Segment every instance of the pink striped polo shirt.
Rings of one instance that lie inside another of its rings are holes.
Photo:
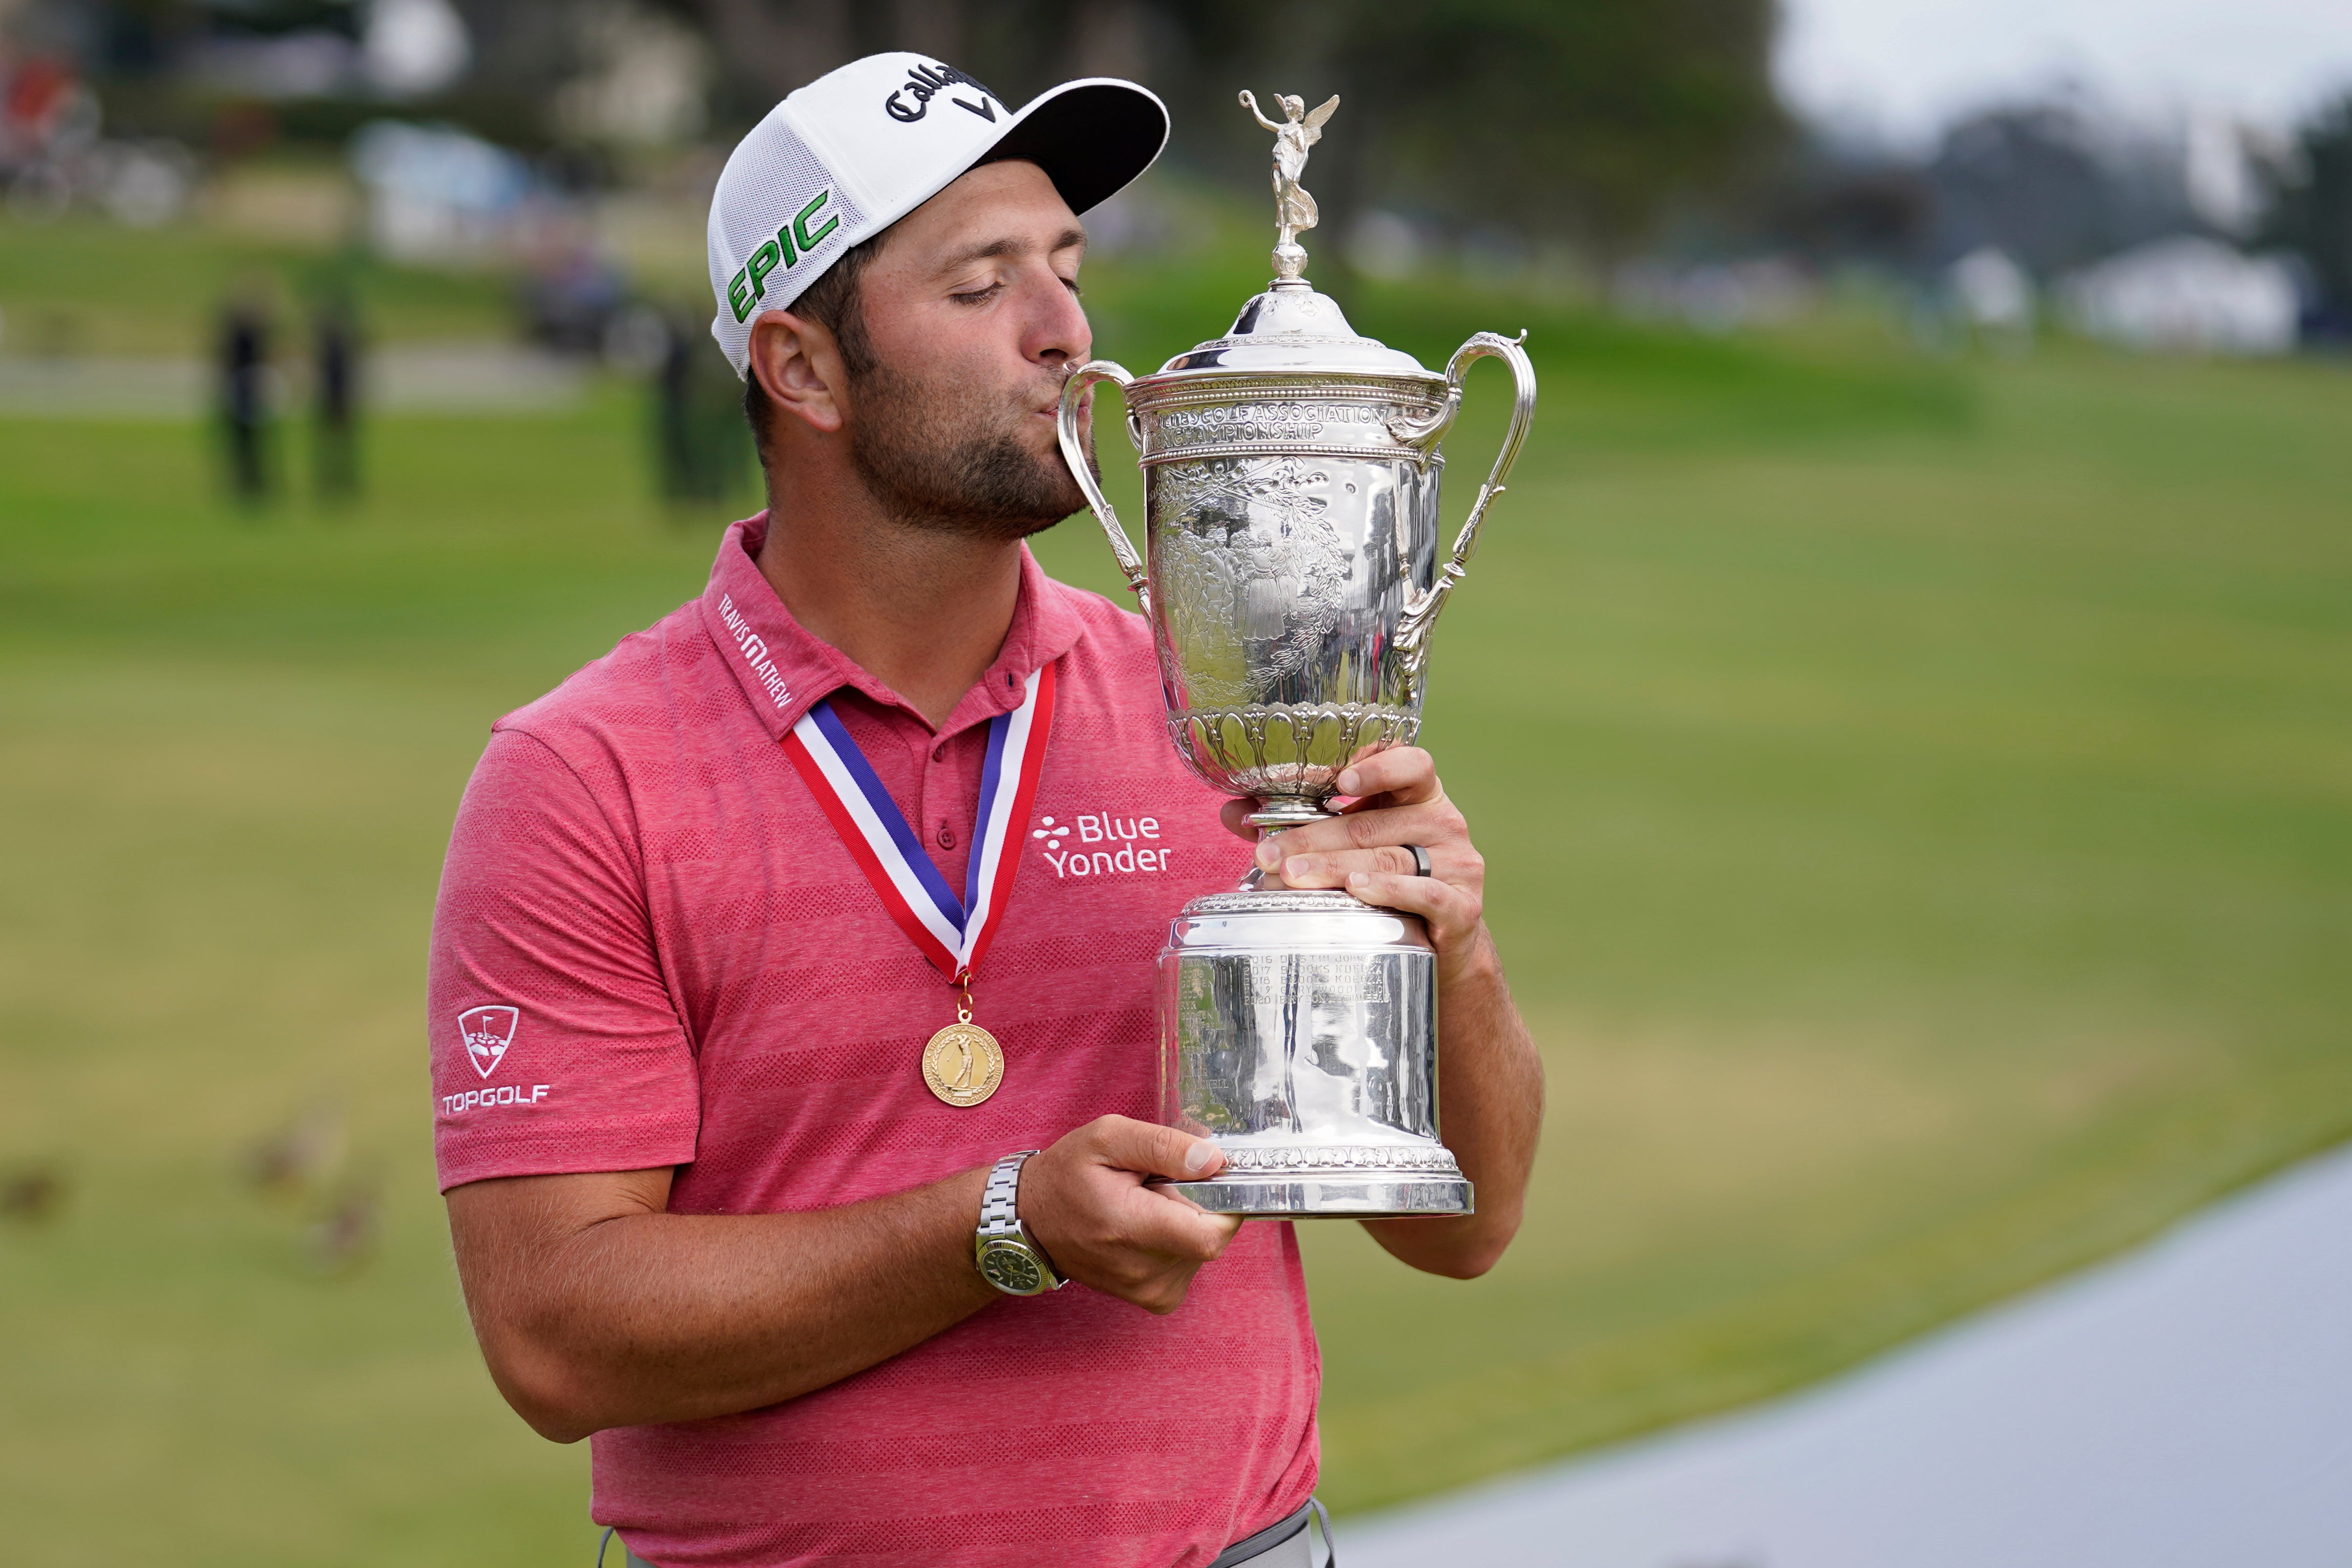
[[[753,562],[765,516],[730,528],[705,593],[498,724],[458,810],[435,919],[428,1004],[440,1181],[675,1166],[674,1212],[817,1210],[910,1188],[1055,1139],[1102,1113],[1155,1116],[1152,967],[1168,920],[1189,897],[1236,880],[1248,851],[1218,822],[1220,798],[1185,770],[1168,742],[1149,630],[1136,615],[1046,578],[1024,549],[1015,620],[996,662],[939,728],[789,615]],[[1291,1228],[1251,1223],[1164,1319],[1079,1285],[1037,1299],[1001,1301],[921,1346],[803,1398],[725,1418],[608,1430],[593,1437],[594,1516],[662,1568],[809,1563],[1192,1565],[1303,1504],[1316,1481],[1318,1360]],[[973,980],[978,1019],[1003,1042],[1003,1082],[982,1105],[956,1109],[931,1095],[919,1068],[923,1043],[954,1015],[955,993],[891,919],[779,744],[811,703],[827,697],[951,889],[964,886],[989,720],[1016,706],[1028,674],[1055,661],[1056,713],[1008,908]]]

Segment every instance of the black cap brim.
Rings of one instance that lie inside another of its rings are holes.
[[[1146,89],[1113,78],[1090,78],[1056,87],[1026,105],[1009,130],[978,162],[1019,159],[1035,162],[1048,176],[1074,213],[1083,214],[1133,182],[1154,162],[1169,139],[1170,122],[1165,105]]]

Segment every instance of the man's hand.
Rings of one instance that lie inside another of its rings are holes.
[[[1179,1197],[1145,1185],[1149,1176],[1193,1180],[1213,1175],[1224,1162],[1213,1144],[1175,1129],[1108,1114],[1076,1129],[1024,1163],[1017,1202],[1021,1218],[1062,1275],[1162,1315],[1181,1306],[1197,1270],[1220,1253],[1240,1226],[1238,1218],[1209,1214]]]
[[[1360,758],[1337,778],[1340,795],[1357,797],[1339,817],[1273,834],[1257,846],[1257,864],[1290,888],[1343,889],[1367,903],[1409,911],[1425,919],[1437,956],[1439,983],[1444,988],[1489,958],[1483,926],[1484,860],[1470,840],[1464,816],[1446,797],[1429,752],[1416,747],[1393,747]],[[1245,799],[1228,801],[1223,811],[1227,828],[1246,838],[1256,835],[1245,820],[1255,803]],[[1431,861],[1431,876],[1418,876],[1408,844],[1423,848]]]
[[[1476,1211],[1473,1216],[1368,1220],[1365,1228],[1387,1250],[1417,1269],[1465,1279],[1485,1272],[1499,1259],[1519,1225],[1541,1118],[1543,1070],[1525,1022],[1512,1003],[1499,957],[1482,918],[1486,863],[1470,839],[1463,816],[1446,797],[1427,751],[1399,747],[1357,758],[1337,777],[1340,796],[1355,798],[1338,817],[1284,831],[1257,845],[1258,867],[1291,888],[1343,889],[1365,902],[1421,915],[1435,949],[1441,1036],[1439,1101],[1444,1108],[1444,1138],[1476,1186]],[[1240,799],[1223,808],[1226,826],[1245,838],[1255,833],[1245,820],[1255,803]],[[1429,857],[1431,875],[1420,876],[1407,845],[1420,845]]]

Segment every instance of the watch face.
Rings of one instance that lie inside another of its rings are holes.
[[[1025,1295],[1038,1293],[1044,1287],[1044,1276],[1035,1260],[1024,1249],[1015,1244],[992,1243],[981,1258],[980,1266],[984,1277],[999,1289],[1010,1293]]]

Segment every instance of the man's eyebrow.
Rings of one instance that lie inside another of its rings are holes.
[[[968,246],[951,253],[940,262],[940,272],[950,272],[978,260],[1014,257],[1027,254],[1031,247],[1022,239],[1008,236]],[[1075,226],[1063,232],[1045,248],[1048,255],[1075,247],[1083,248],[1087,240],[1084,228]]]

